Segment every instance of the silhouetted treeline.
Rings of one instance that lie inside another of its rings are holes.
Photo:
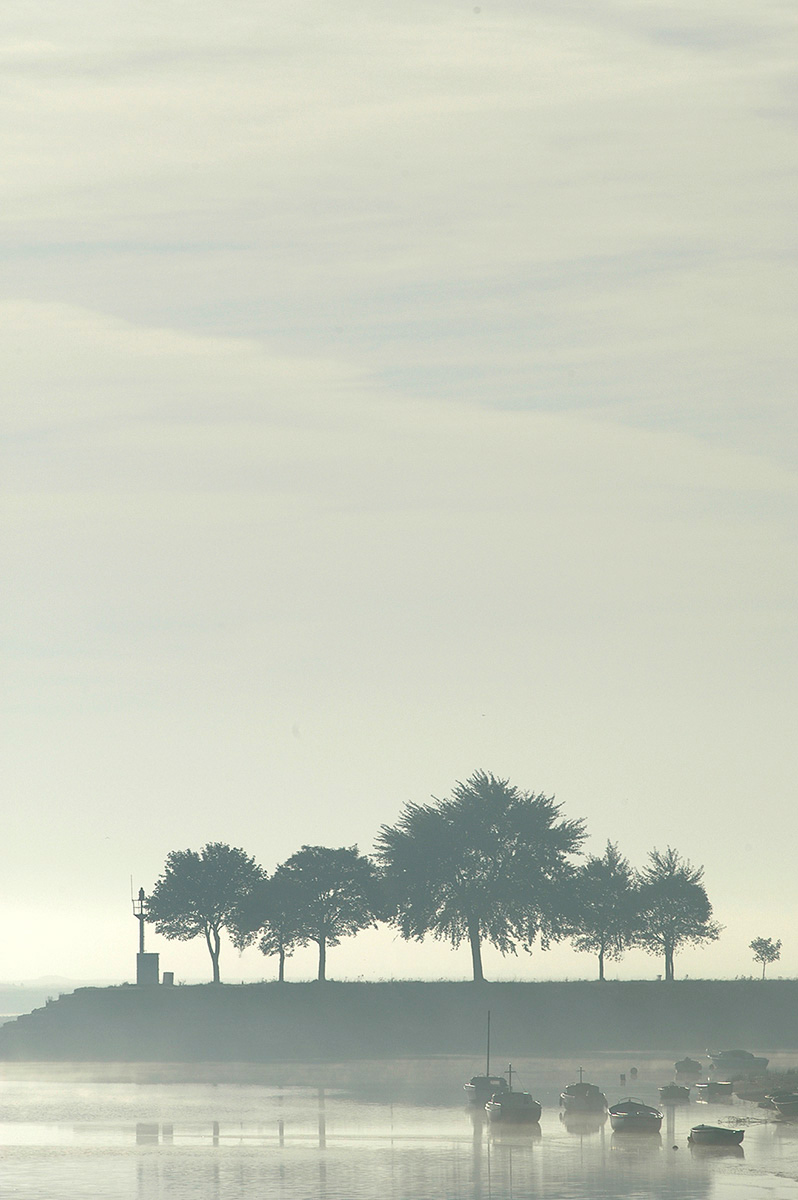
[[[482,947],[486,942],[505,954],[569,938],[577,949],[597,955],[599,979],[604,979],[605,961],[620,958],[628,947],[639,946],[663,959],[665,979],[674,979],[674,956],[681,947],[717,939],[720,932],[702,881],[704,873],[671,848],[651,851],[643,871],[635,872],[614,843],[608,842],[604,854],[578,861],[586,833],[583,820],[566,819],[552,797],[527,791],[480,770],[454,787],[450,798],[405,806],[395,824],[381,826],[371,856],[361,854],[356,847],[303,846],[270,875],[243,850],[216,841],[199,850],[172,851],[147,903],[147,917],[165,937],[183,940],[204,936],[211,957],[213,982],[220,981],[220,942],[225,929],[238,949],[256,943],[265,955],[278,957],[278,980],[284,980],[286,960],[297,947],[313,944],[318,948],[318,980],[325,980],[327,951],[345,937],[383,921],[406,938],[420,941],[429,935],[453,945],[470,944],[474,981],[483,981]]]

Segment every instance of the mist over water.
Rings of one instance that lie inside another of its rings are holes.
[[[499,1132],[488,1124],[483,1111],[464,1104],[462,1083],[483,1064],[472,1060],[444,1059],[334,1065],[160,1067],[143,1065],[5,1067],[0,1110],[0,1150],[3,1198],[81,1198],[215,1200],[248,1197],[425,1200],[454,1197],[473,1200],[536,1196],[561,1200],[614,1200],[623,1197],[692,1198],[759,1197],[798,1198],[798,1125],[781,1122],[751,1102],[667,1107],[661,1133],[651,1137],[613,1134],[608,1121],[565,1122],[558,1104],[559,1090],[576,1077],[577,1064],[556,1059],[523,1059],[514,1064],[518,1082],[544,1104],[539,1126]],[[670,1061],[597,1056],[580,1064],[613,1102],[630,1091],[619,1080],[635,1064],[639,1073],[630,1089],[646,1101],[657,1103],[657,1087],[673,1076]],[[743,1150],[732,1155],[691,1151],[686,1144],[691,1126],[702,1122],[746,1128]]]

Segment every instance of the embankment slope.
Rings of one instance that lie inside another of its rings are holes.
[[[554,1056],[630,1050],[677,1056],[706,1048],[798,1049],[798,981],[689,981],[664,982],[434,983],[306,983],[198,986],[82,988],[0,1027],[0,1060],[36,1061],[286,1062],[482,1054],[487,1009],[491,1009],[496,1062],[504,1055]]]

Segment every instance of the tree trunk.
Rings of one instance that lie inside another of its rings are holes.
[[[212,927],[206,927],[205,933],[206,941],[212,961],[212,983],[220,983],[220,971],[219,967],[220,945],[220,934],[219,930]]]
[[[472,957],[473,977],[473,982],[485,982],[484,978],[481,955],[481,943],[480,938],[479,923],[476,921],[469,920],[468,925],[468,934]]]
[[[318,941],[319,951],[318,981],[323,983],[326,979],[326,937],[322,936]]]
[[[762,978],[764,981],[765,977],[766,965],[767,965],[766,961],[763,961],[763,969]]]
[[[599,952],[598,958],[599,970],[599,981],[603,982],[605,981],[604,966],[604,948],[602,947]]]
[[[279,951],[278,970],[278,982],[283,983],[284,981],[284,975],[286,954],[284,948],[281,947]]]
[[[672,945],[666,945],[665,952],[665,977],[666,981],[674,981],[674,950]]]

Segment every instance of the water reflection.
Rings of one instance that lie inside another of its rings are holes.
[[[593,1112],[587,1111],[564,1111],[559,1114],[560,1121],[568,1133],[581,1136],[587,1136],[600,1132],[607,1122],[608,1116],[606,1110]]]
[[[185,1082],[162,1085],[63,1083],[57,1093],[39,1082],[5,1081],[0,1124],[5,1196],[57,1196],[62,1200],[108,1195],[120,1200],[208,1200],[269,1196],[279,1200],[374,1200],[506,1200],[533,1195],[540,1200],[619,1200],[633,1194],[641,1200],[728,1200],[733,1196],[767,1194],[768,1173],[778,1171],[780,1200],[798,1200],[798,1125],[787,1126],[752,1106],[737,1105],[734,1123],[746,1123],[746,1152],[686,1151],[690,1126],[701,1121],[701,1107],[691,1104],[667,1111],[662,1136],[610,1131],[605,1113],[568,1113],[558,1110],[559,1089],[571,1071],[542,1060],[526,1068],[544,1105],[539,1125],[490,1128],[481,1109],[461,1105],[460,1066],[437,1063],[433,1090],[421,1071],[415,1089],[407,1078],[399,1089],[378,1085],[388,1070],[383,1063],[370,1078],[340,1086],[291,1082],[291,1068],[281,1068],[284,1077],[245,1086]],[[639,1089],[655,1091],[661,1075],[641,1062]],[[15,1188],[15,1170],[26,1186]]]

